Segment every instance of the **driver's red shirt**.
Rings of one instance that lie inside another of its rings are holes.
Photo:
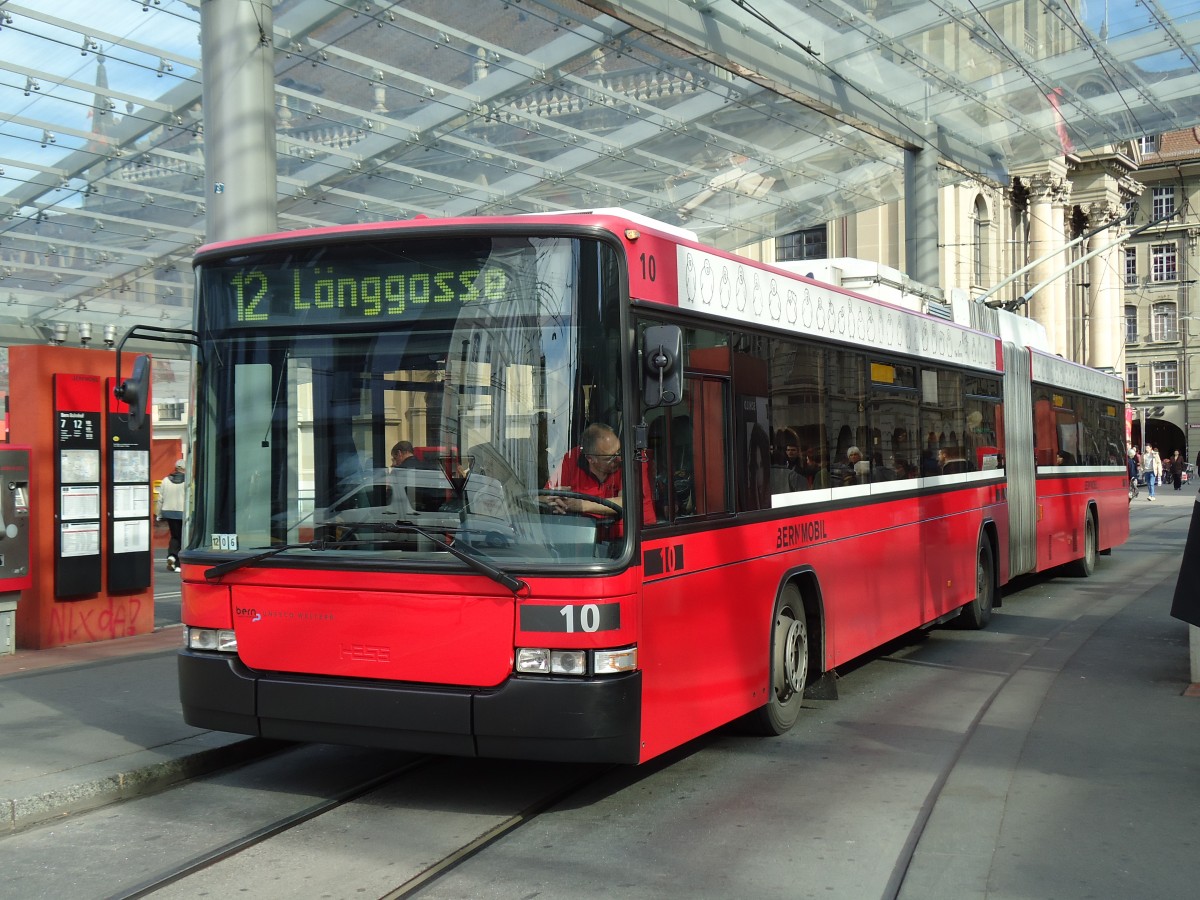
[[[603,499],[623,498],[623,476],[620,468],[601,482],[591,470],[581,448],[576,447],[566,454],[558,471],[551,476],[546,485],[547,489],[567,490]],[[634,463],[640,467],[642,474],[642,524],[654,524],[656,519],[647,463]],[[618,525],[615,535],[620,535],[622,531]]]

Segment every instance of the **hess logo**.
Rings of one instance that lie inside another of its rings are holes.
[[[261,614],[258,613],[255,608],[249,607],[235,607],[235,616],[248,618],[255,622],[262,620]]]
[[[343,660],[350,660],[358,662],[390,662],[390,646],[351,643],[351,644],[340,644],[340,655]]]

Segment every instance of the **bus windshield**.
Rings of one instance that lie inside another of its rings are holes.
[[[321,563],[379,561],[451,563],[447,543],[498,565],[599,564],[622,558],[630,532],[623,510],[639,510],[637,497],[610,501],[603,510],[560,502],[572,492],[546,490],[597,422],[622,434],[622,335],[617,253],[606,243],[569,237],[494,236],[429,239],[359,236],[355,241],[286,244],[200,261],[198,327],[207,351],[197,379],[197,439],[192,548],[248,556],[279,549],[274,559],[291,560],[319,550]]]

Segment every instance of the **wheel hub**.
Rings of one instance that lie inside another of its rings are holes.
[[[803,688],[806,672],[804,625],[798,621],[792,621],[787,631],[784,644],[784,650],[783,667],[785,684],[789,695],[800,692]]]

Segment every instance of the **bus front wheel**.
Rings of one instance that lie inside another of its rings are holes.
[[[767,736],[783,734],[792,728],[799,717],[808,671],[808,636],[806,616],[800,591],[795,585],[789,584],[783,588],[776,604],[771,634],[770,653],[770,696],[765,704],[749,715],[747,723],[754,733]]]

